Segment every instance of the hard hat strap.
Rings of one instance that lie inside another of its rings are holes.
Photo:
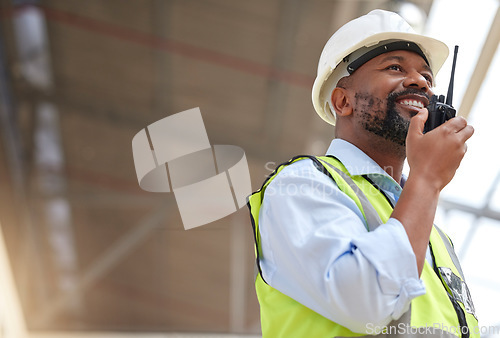
[[[351,74],[361,66],[365,63],[379,55],[389,52],[397,50],[407,50],[412,51],[420,55],[429,66],[429,63],[425,55],[417,44],[413,42],[407,41],[397,41],[388,43],[386,42],[379,46],[374,48],[363,54],[348,65],[347,68],[348,73]]]

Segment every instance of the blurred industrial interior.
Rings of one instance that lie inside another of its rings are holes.
[[[130,0],[0,0],[0,221],[2,237],[0,244],[0,298],[6,299],[0,307],[0,337],[177,337],[260,336],[259,310],[253,286],[254,266],[252,230],[246,208],[215,222],[187,231],[183,228],[174,195],[143,192],[138,185],[131,150],[131,140],[138,131],[161,118],[199,106],[211,144],[233,144],[245,149],[253,186],[255,191],[275,165],[297,154],[324,154],[334,131],[315,114],[309,97],[319,55],[330,34],[350,19],[377,8],[403,11],[413,4],[413,25],[422,26],[435,1],[341,0]],[[478,53],[488,61],[482,77],[474,76],[462,106],[473,103],[498,45],[498,35]],[[484,217],[498,221],[500,212],[487,208],[475,208],[444,200],[442,208],[469,214],[472,220]],[[485,206],[495,195],[496,183],[491,185]],[[490,31],[500,31],[497,14]]]

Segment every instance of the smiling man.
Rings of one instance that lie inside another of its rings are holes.
[[[261,308],[263,337],[348,337],[365,335],[451,337],[479,336],[474,307],[459,263],[450,240],[433,222],[440,192],[452,179],[466,151],[466,141],[473,135],[473,128],[461,117],[454,118],[424,135],[423,130],[428,114],[426,107],[432,94],[433,79],[448,55],[448,47],[440,41],[414,33],[408,24],[395,13],[377,10],[343,25],[328,41],[321,55],[312,94],[315,110],[327,122],[335,125],[335,137],[324,157],[298,156],[281,166],[267,179],[262,188],[250,197],[249,203],[254,229],[259,273],[256,279],[256,288]],[[411,168],[408,177],[401,175],[405,158]]]

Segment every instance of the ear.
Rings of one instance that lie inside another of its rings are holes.
[[[353,108],[349,98],[347,89],[341,87],[337,87],[332,91],[331,98],[332,104],[334,109],[337,116],[347,116],[352,114]]]

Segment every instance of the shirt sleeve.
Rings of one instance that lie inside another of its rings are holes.
[[[425,287],[419,278],[416,260],[406,233],[401,223],[393,218],[373,231],[368,232],[361,212],[352,199],[340,191],[333,180],[316,169],[310,160],[304,160],[285,167],[266,189],[259,217],[259,226],[263,256],[261,262],[262,274],[268,284],[327,318],[355,332],[366,333],[369,325],[386,325],[406,312],[412,299],[425,293]]]

